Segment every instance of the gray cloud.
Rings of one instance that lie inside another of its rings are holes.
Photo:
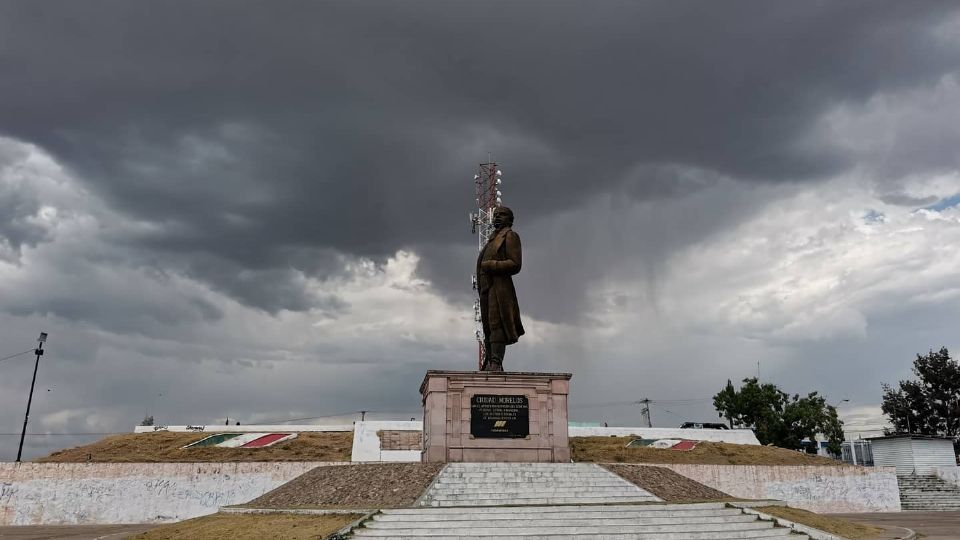
[[[402,245],[462,242],[463,215],[469,206],[471,166],[489,151],[506,163],[508,200],[527,221],[579,206],[579,200],[626,185],[627,194],[642,200],[699,188],[688,179],[665,177],[662,167],[676,164],[752,182],[816,179],[851,165],[850,158],[812,135],[812,123],[829,107],[933,80],[957,66],[957,55],[930,30],[952,11],[949,3],[927,3],[921,11],[897,3],[809,3],[787,6],[763,2],[615,4],[595,11],[583,3],[404,3],[289,3],[279,6],[178,3],[67,2],[53,8],[16,3],[3,7],[1,52],[7,75],[0,83],[2,130],[42,145],[72,166],[117,210],[159,225],[149,236],[130,238],[133,243],[190,259],[202,251],[238,268],[306,270],[313,265],[289,258],[296,249],[326,249],[381,258]],[[239,299],[267,309],[305,309],[311,302],[246,285]],[[223,272],[195,271],[223,290],[237,290]],[[451,273],[444,261],[427,261]]]

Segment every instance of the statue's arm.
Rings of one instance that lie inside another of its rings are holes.
[[[520,272],[522,264],[522,250],[519,236],[515,232],[511,231],[506,234],[504,241],[506,260],[484,261],[482,264],[482,269],[487,272],[493,274],[499,274],[514,275]]]

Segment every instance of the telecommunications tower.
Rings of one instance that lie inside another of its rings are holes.
[[[477,209],[476,213],[470,212],[470,218],[472,229],[472,234],[476,234],[478,238],[478,249],[483,250],[494,229],[493,222],[493,215],[495,208],[501,205],[501,193],[500,188],[502,172],[498,169],[498,164],[488,157],[488,162],[479,164],[477,172],[474,177]],[[474,304],[475,328],[475,334],[478,344],[478,366],[482,367],[484,357],[486,353],[483,345],[484,341],[477,276],[473,274],[472,283],[476,296]]]

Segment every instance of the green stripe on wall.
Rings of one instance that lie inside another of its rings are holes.
[[[184,447],[185,448],[189,448],[211,446],[224,442],[240,435],[240,433],[224,433],[220,434],[215,434],[200,440]]]

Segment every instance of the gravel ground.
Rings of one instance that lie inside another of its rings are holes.
[[[324,466],[318,467],[242,506],[261,508],[282,508],[305,507],[373,509],[380,508],[399,508],[412,506],[430,484],[441,468],[443,464],[425,463],[387,463],[344,466]]]
[[[661,467],[643,465],[603,464],[605,468],[658,497],[668,502],[723,500],[730,500],[735,498],[683,476],[671,470]]]

